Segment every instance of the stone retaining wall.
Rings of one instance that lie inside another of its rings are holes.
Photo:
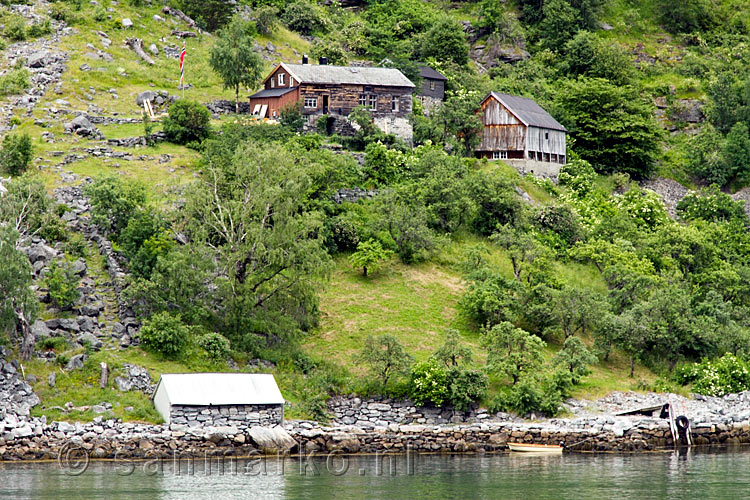
[[[430,424],[434,425],[456,423],[476,422],[494,418],[507,421],[508,415],[501,413],[494,416],[490,414],[484,409],[468,411],[458,411],[451,408],[417,407],[411,400],[397,400],[382,398],[361,399],[356,397],[332,397],[327,404],[334,422],[345,425],[355,425],[365,428],[395,424]]]
[[[236,426],[240,431],[255,426],[272,426],[280,424],[283,420],[283,410],[282,405],[235,405],[213,406],[197,406],[175,405],[171,407],[170,420],[171,424],[185,424],[189,427],[206,426]]]

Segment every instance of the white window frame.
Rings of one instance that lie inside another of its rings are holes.
[[[392,111],[395,112],[399,112],[400,108],[400,98],[397,96],[392,96],[391,102],[392,106]]]
[[[429,87],[431,91],[434,91],[436,86],[436,84],[434,80],[431,80],[429,83]]]
[[[279,73],[278,76],[278,85],[280,86],[284,86],[285,84],[285,73]]]
[[[304,107],[307,109],[317,109],[318,105],[318,101],[317,97],[304,97]]]
[[[371,111],[376,111],[377,109],[377,95],[375,94],[372,94],[368,95],[368,109]]]
[[[504,160],[508,158],[508,156],[507,151],[493,151],[492,154],[492,159],[495,160]]]
[[[273,88],[275,87],[275,80],[272,78],[270,81],[270,87]]]
[[[367,107],[367,94],[360,94],[359,97],[359,105],[363,107]]]

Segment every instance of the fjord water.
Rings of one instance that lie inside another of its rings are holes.
[[[279,460],[268,464],[265,475],[257,474],[261,469],[254,464],[251,474],[213,471],[210,475],[197,468],[176,474],[171,463],[159,470],[152,464],[135,463],[127,466],[110,462],[94,462],[79,476],[68,475],[57,463],[32,464],[16,463],[0,464],[0,498],[19,500],[32,499],[143,500],[310,499],[484,499],[493,498],[535,500],[548,499],[709,499],[747,498],[750,493],[750,449],[737,448],[712,451],[671,452],[624,455],[610,454],[568,454],[560,456],[494,455],[417,455],[409,465],[403,456],[390,463],[371,456],[349,457],[346,463],[339,455],[326,462],[325,458],[303,461],[302,473],[299,460],[284,460],[284,471],[280,473]]]

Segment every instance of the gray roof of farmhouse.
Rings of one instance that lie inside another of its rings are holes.
[[[254,405],[271,404],[275,405],[284,404],[284,400],[272,374],[220,373],[187,373],[185,374],[162,374],[154,392],[154,398],[160,390],[166,390],[170,405],[186,405],[197,406],[220,405]]]
[[[553,118],[550,114],[538,105],[534,100],[527,98],[494,92],[490,92],[482,102],[490,95],[502,103],[526,125],[536,127],[567,132],[567,129]]]
[[[420,69],[420,77],[428,79],[447,81],[447,78],[439,72],[432,68],[428,66],[421,66]]]
[[[295,88],[285,87],[280,88],[266,89],[257,92],[249,97],[253,98],[278,97],[295,90]]]
[[[362,85],[393,86],[413,88],[414,84],[397,69],[376,67],[353,67],[326,65],[294,64],[280,63],[300,83],[324,84],[347,84]]]

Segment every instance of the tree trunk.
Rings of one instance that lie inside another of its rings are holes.
[[[239,114],[239,86],[238,84],[235,88],[236,92],[235,111],[236,114]]]
[[[635,360],[633,355],[631,353],[630,360],[630,378],[633,378],[634,376],[634,368]]]
[[[364,277],[367,277],[368,275],[368,271],[366,266],[364,267],[363,268],[363,273]]]
[[[181,11],[177,9],[168,6],[164,6],[162,10],[163,13],[171,15],[176,17],[182,20],[192,27],[196,27],[196,22],[188,16]]]
[[[17,321],[17,330],[20,334],[21,341],[20,354],[21,359],[28,361],[32,358],[35,339],[33,334],[31,331],[29,322],[23,313],[16,311]]]
[[[155,63],[153,59],[144,52],[143,47],[143,43],[141,39],[137,38],[127,38],[125,41],[126,45],[132,50],[142,59],[149,65],[154,65]]]

